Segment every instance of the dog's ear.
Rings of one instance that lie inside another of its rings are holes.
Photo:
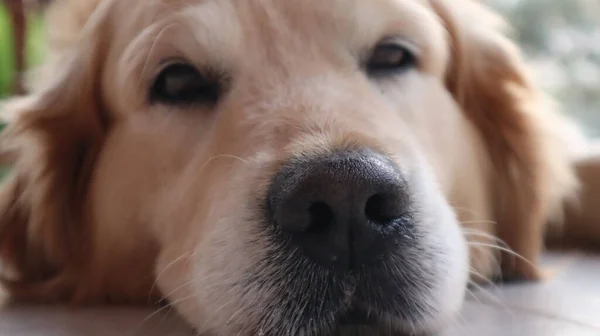
[[[102,106],[99,85],[107,35],[111,33],[105,22],[107,8],[97,9],[81,27],[70,27],[72,33],[77,32],[76,43],[53,56],[36,85],[36,89],[28,96],[11,100],[1,108],[9,124],[1,137],[1,150],[14,161],[9,175],[2,183],[0,189],[0,260],[2,267],[1,281],[12,296],[18,299],[53,301],[87,296],[86,279],[92,242],[90,225],[85,218],[85,196],[91,169],[102,142],[109,121]]]
[[[537,280],[539,273],[535,266],[542,247],[545,224],[554,211],[561,208],[561,202],[576,186],[576,179],[571,169],[567,150],[555,128],[561,124],[558,114],[553,113],[551,104],[535,86],[530,78],[518,49],[501,31],[505,28],[503,21],[477,1],[469,0],[430,0],[431,4],[447,28],[451,46],[451,58],[446,80],[447,87],[466,115],[479,132],[491,160],[495,216],[497,235],[515,252],[524,258],[517,258],[507,254],[502,256],[504,276]]]

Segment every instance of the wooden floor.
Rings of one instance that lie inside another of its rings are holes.
[[[547,255],[543,261],[549,273],[549,279],[544,283],[532,285],[509,285],[477,291],[475,296],[471,296],[455,325],[444,332],[442,336],[600,336],[600,256],[570,253]],[[173,312],[166,315],[156,314],[149,317],[153,311],[144,309],[80,309],[72,311],[50,307],[7,307],[0,311],[0,336],[149,336],[194,336],[175,316]]]
[[[590,336],[600,336],[600,255],[589,255],[573,253],[546,255],[544,262],[549,278],[541,284],[512,285],[479,291],[475,297],[470,297],[461,317],[452,330],[447,331],[443,336]]]

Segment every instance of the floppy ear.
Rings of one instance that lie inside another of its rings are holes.
[[[102,71],[103,47],[109,30],[103,26],[103,14],[99,8],[90,18],[82,31],[77,27],[71,27],[71,33],[78,33],[77,43],[68,50],[63,50],[49,64],[34,93],[29,96],[8,102],[3,108],[9,126],[3,133],[1,139],[1,150],[9,153],[14,162],[11,173],[2,183],[0,190],[0,260],[2,264],[1,280],[11,295],[18,299],[31,299],[47,301],[69,299],[86,296],[89,261],[92,246],[91,227],[85,216],[86,189],[94,161],[101,145],[108,122],[101,103],[98,74]]]
[[[502,255],[503,276],[530,279],[538,279],[539,273],[535,266],[542,248],[545,224],[561,207],[562,200],[572,192],[576,185],[576,179],[571,169],[568,153],[558,133],[553,130],[563,123],[543,95],[532,83],[517,47],[501,33],[503,22],[478,2],[471,0],[429,0],[449,31],[452,52],[450,67],[447,74],[447,87],[462,108],[467,117],[477,128],[485,144],[493,170],[491,175],[497,236],[524,259],[507,254]]]

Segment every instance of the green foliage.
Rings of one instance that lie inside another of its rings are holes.
[[[10,31],[10,23],[7,16],[6,10],[3,5],[0,4],[0,97],[7,95],[13,73],[12,68],[13,61],[12,52],[12,40]]]
[[[9,95],[14,75],[14,46],[11,22],[6,9],[2,2],[0,2],[0,99]],[[37,65],[41,61],[43,54],[43,21],[40,14],[35,13],[30,13],[27,28],[27,66]]]
[[[4,5],[0,1],[0,99],[5,98],[9,95],[12,87],[12,82],[15,75],[14,62],[14,46],[11,21]],[[43,54],[43,21],[40,14],[32,13],[29,17],[27,29],[27,66],[32,66],[38,64],[42,60]],[[10,170],[10,167],[0,165],[0,180],[4,178]],[[0,132],[2,132],[5,126],[3,123],[0,123]]]

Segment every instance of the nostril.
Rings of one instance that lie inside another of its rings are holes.
[[[396,197],[392,197],[388,195],[380,194],[376,194],[368,198],[365,207],[365,216],[370,221],[382,225],[389,225],[393,221],[401,216],[400,209],[401,205],[396,203]]]
[[[275,236],[283,239],[282,243],[316,262],[325,266],[333,266],[337,269],[351,269],[380,260],[387,250],[400,244],[399,235],[411,237],[412,217],[411,196],[408,184],[399,168],[394,162],[384,155],[366,149],[342,151],[312,158],[303,156],[285,163],[270,182],[265,199],[261,199],[266,215],[265,225],[274,230]]]
[[[307,232],[313,233],[317,233],[324,232],[333,225],[334,218],[334,214],[331,208],[326,203],[322,202],[315,202],[310,205],[308,209],[309,214],[310,218],[310,223]]]

